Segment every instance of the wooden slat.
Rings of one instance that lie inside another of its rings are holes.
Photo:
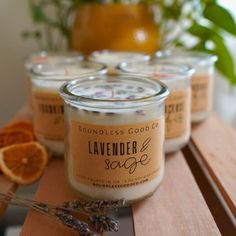
[[[1,193],[8,193],[10,191],[15,192],[18,186],[11,181],[5,177],[0,172],[0,189]],[[15,120],[20,119],[30,118],[30,111],[28,107],[29,106],[26,106],[22,108],[11,121]],[[6,204],[0,203],[0,217],[3,214],[7,206]]]
[[[166,171],[164,179],[161,185],[154,195],[150,198],[133,206],[133,212],[134,230],[136,236],[158,236],[156,235],[165,236],[181,236],[186,235],[197,236],[201,235],[202,236],[221,235],[207,206],[185,161],[181,152],[166,157]]]
[[[167,158],[167,172],[162,185],[153,197],[145,200],[140,204],[134,205],[134,218],[136,235],[148,236],[157,235],[163,236],[170,235],[220,235],[218,230],[211,215],[181,154]],[[57,203],[75,198],[69,187],[65,178],[64,169],[64,164],[62,160],[52,160],[46,170],[44,175],[41,180],[40,185],[34,199],[40,201],[44,201],[50,203]],[[79,235],[74,232],[61,225],[52,219],[41,215],[33,211],[29,211],[29,213],[24,224],[21,236],[35,235],[33,236],[44,235],[60,236],[67,235]]]
[[[54,203],[52,204],[60,203],[64,201],[71,200],[77,198],[73,194],[69,187],[65,177],[64,166],[64,161],[59,159],[53,159],[49,164],[42,178],[37,192],[34,199],[38,201],[43,201],[49,203]],[[24,223],[22,231],[20,236],[27,236],[31,235],[38,236],[46,235],[55,236],[63,236],[68,235],[73,236],[78,236],[78,234],[72,230],[64,226],[53,219],[46,216],[43,216],[31,210],[30,210]]]
[[[224,200],[230,209],[235,218],[236,216],[236,132],[230,127],[220,118],[216,114],[212,114],[205,122],[201,124],[194,127],[192,134],[191,143],[197,150],[200,154],[201,161],[205,166],[209,174],[217,187],[220,191]]]

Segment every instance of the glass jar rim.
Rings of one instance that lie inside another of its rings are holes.
[[[34,52],[25,59],[25,65],[26,69],[30,70],[33,66],[40,64],[47,64],[47,61],[46,63],[41,61],[37,62],[33,62],[33,61],[36,57],[41,58],[55,58],[57,57],[69,62],[70,61],[83,61],[85,57],[84,56],[81,52],[70,51],[66,52],[59,52],[41,51],[36,51],[38,52]]]
[[[218,57],[216,55],[198,51],[182,50],[175,50],[167,49],[169,50],[157,51],[155,54],[155,59],[159,60],[163,60],[163,61],[167,60],[171,60],[171,56],[176,57],[183,57],[187,59],[191,58],[193,63],[194,61],[195,65],[195,66],[199,66],[204,65],[210,63],[215,63],[218,59]],[[187,62],[186,64],[188,64]]]
[[[151,59],[151,56],[148,54],[142,52],[134,51],[120,51],[110,50],[104,49],[106,50],[100,50],[92,52],[89,56],[90,57],[88,57],[90,61],[100,61],[98,60],[97,60],[97,56],[104,54],[110,54],[110,55],[112,54],[123,55],[121,54],[126,55],[131,55],[135,56],[135,55],[139,56],[143,56],[143,60],[139,60],[142,61],[147,61]]]
[[[74,80],[66,82],[61,86],[59,90],[60,94],[63,98],[65,100],[72,102],[82,102],[87,104],[88,106],[98,108],[103,108],[107,109],[108,107],[92,106],[88,104],[91,102],[106,102],[107,104],[111,104],[119,102],[130,104],[130,108],[140,103],[145,102],[153,102],[157,100],[163,100],[169,95],[169,91],[167,86],[163,83],[159,81],[151,80],[147,77],[142,76],[120,75],[109,75],[95,75]],[[142,83],[152,85],[152,89],[154,86],[158,87],[158,91],[151,95],[139,98],[129,99],[108,99],[92,98],[81,95],[76,95],[71,91],[80,86],[84,83],[85,84],[89,82],[93,84],[96,81],[101,81],[104,80],[109,83],[114,82],[128,81],[132,83],[137,81]],[[117,107],[113,108],[117,110]],[[129,108],[128,106],[124,108]]]
[[[30,71],[31,77],[31,79],[36,80],[43,80],[62,81],[71,80],[85,76],[89,76],[95,74],[105,74],[107,71],[107,67],[105,64],[96,62],[84,61],[77,61],[79,62],[72,61],[74,62],[64,63],[57,63],[53,65],[43,64],[36,65],[32,67]],[[84,68],[88,68],[95,69],[88,72],[84,72],[76,74],[68,75],[56,74],[54,75],[50,74],[45,74],[41,72],[40,72],[36,70],[40,70],[45,69],[49,71],[53,69],[59,68],[59,67],[63,65],[78,66],[84,66]]]
[[[188,78],[191,79],[191,77],[195,71],[193,68],[188,65],[181,65],[174,63],[167,63],[160,61],[146,61],[148,62],[139,63],[141,62],[120,63],[117,67],[118,70],[124,73],[137,74],[141,74],[144,76],[152,76],[147,72],[143,72],[138,68],[142,68],[144,66],[152,66],[152,65],[157,67],[159,66],[163,67],[163,68],[156,72],[155,71],[149,72],[155,74],[155,76],[159,77],[159,79],[165,81],[180,80]],[[136,66],[138,70],[130,71],[126,70],[125,67],[128,68],[128,66]],[[170,67],[174,67],[175,69],[171,72]],[[164,67],[169,67],[165,69],[164,70]]]

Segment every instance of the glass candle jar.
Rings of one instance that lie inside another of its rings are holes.
[[[164,101],[168,94],[168,89],[164,84],[144,78],[128,76],[106,76],[97,76],[69,82],[62,86],[60,92],[65,101],[66,133],[66,167],[68,180],[73,189],[81,196],[98,199],[124,199],[128,202],[144,198],[153,193],[160,183],[163,177],[164,169],[164,132],[165,128],[164,115]]]
[[[191,118],[192,122],[199,122],[203,121],[207,118],[210,113],[212,109],[213,91],[214,74],[215,68],[215,63],[217,59],[217,56],[204,53],[196,52],[182,51],[174,51],[160,52],[156,53],[157,58],[163,60],[168,63],[169,62],[173,62],[181,64],[188,64],[192,66],[195,70],[195,72],[192,77],[192,93],[191,114]]]
[[[83,60],[84,58],[83,54],[76,52],[70,52],[56,53],[44,51],[40,51],[32,54],[26,59],[25,64],[26,71],[30,73],[31,68],[36,65],[41,64],[51,64],[49,65],[57,64],[63,62],[68,62],[66,63],[73,62],[78,62]]]
[[[61,85],[65,82],[69,80],[73,80],[79,76],[91,75],[97,73],[106,73],[106,68],[103,64],[90,62],[62,62],[57,64],[51,65],[40,65],[34,66],[31,70],[31,88],[32,100],[33,114],[34,128],[35,134],[38,140],[43,144],[49,148],[54,154],[59,155],[64,155],[64,114],[63,101],[60,96],[58,91]]]
[[[168,153],[174,152],[178,150],[184,146],[188,141],[190,137],[191,123],[190,114],[191,116],[191,77],[193,70],[186,66],[180,66],[173,64],[168,64],[159,62],[155,62],[151,62],[141,63],[123,63],[118,66],[119,70],[125,73],[144,75],[148,76],[150,78],[159,80],[166,84],[169,88],[170,94],[166,101],[165,108],[166,129],[165,130],[165,152]]]
[[[65,62],[65,63],[74,62],[79,62],[83,60],[84,58],[83,54],[76,52],[53,53],[52,52],[40,51],[32,54],[26,59],[25,63],[25,67],[27,74],[27,81],[26,85],[28,93],[28,99],[30,107],[32,108],[31,93],[31,80],[29,79],[31,76],[31,71],[32,67],[41,64],[45,64],[56,65],[54,64]]]
[[[148,54],[133,52],[111,51],[106,50],[102,51],[96,51],[92,53],[89,57],[89,61],[93,61],[106,64],[108,67],[108,73],[112,75],[113,74],[117,74],[117,72],[116,68],[120,63],[125,62],[142,62],[150,60],[150,56]]]

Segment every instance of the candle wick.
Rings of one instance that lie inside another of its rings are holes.
[[[115,89],[113,87],[112,92],[112,98],[116,97],[115,96]]]
[[[67,68],[64,69],[65,76],[69,76],[70,73],[69,72]]]
[[[156,66],[153,72],[153,79],[158,79],[158,74]]]

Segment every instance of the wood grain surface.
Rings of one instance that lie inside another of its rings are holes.
[[[150,198],[133,206],[133,219],[135,235],[140,236],[190,236],[212,236],[221,235],[210,212],[188,167],[181,152],[171,155],[166,158],[166,171],[164,179],[161,185],[154,195]]]
[[[69,187],[65,177],[64,166],[64,161],[59,159],[52,159],[49,164],[40,182],[40,184],[34,199],[38,201],[41,201],[55,204],[60,203],[64,201],[71,200],[77,198],[73,194]],[[30,210],[25,221],[21,235],[22,236],[63,236],[67,235],[74,236],[78,236],[78,233],[64,226],[53,218],[50,218],[37,213],[34,211]]]
[[[216,225],[187,166],[181,153],[167,157],[166,175],[162,184],[153,197],[145,200],[138,204],[134,205],[133,210],[134,228],[137,235],[147,236],[158,235],[162,236],[171,235],[220,235]],[[35,200],[44,201],[50,203],[59,203],[66,200],[74,199],[75,197],[71,191],[67,183],[64,172],[64,164],[62,160],[57,160],[53,159],[50,163],[42,178],[37,192],[35,196]],[[56,236],[69,235],[73,236],[78,234],[57,222],[53,219],[43,216],[33,211],[29,211],[29,213],[24,224],[21,236],[37,236],[45,235]]]
[[[200,154],[200,156],[209,173],[222,195],[229,208],[230,208],[235,218],[236,218],[236,132],[223,121],[220,117],[214,114],[212,116],[200,125],[194,126],[192,133],[191,145],[192,143]]]

